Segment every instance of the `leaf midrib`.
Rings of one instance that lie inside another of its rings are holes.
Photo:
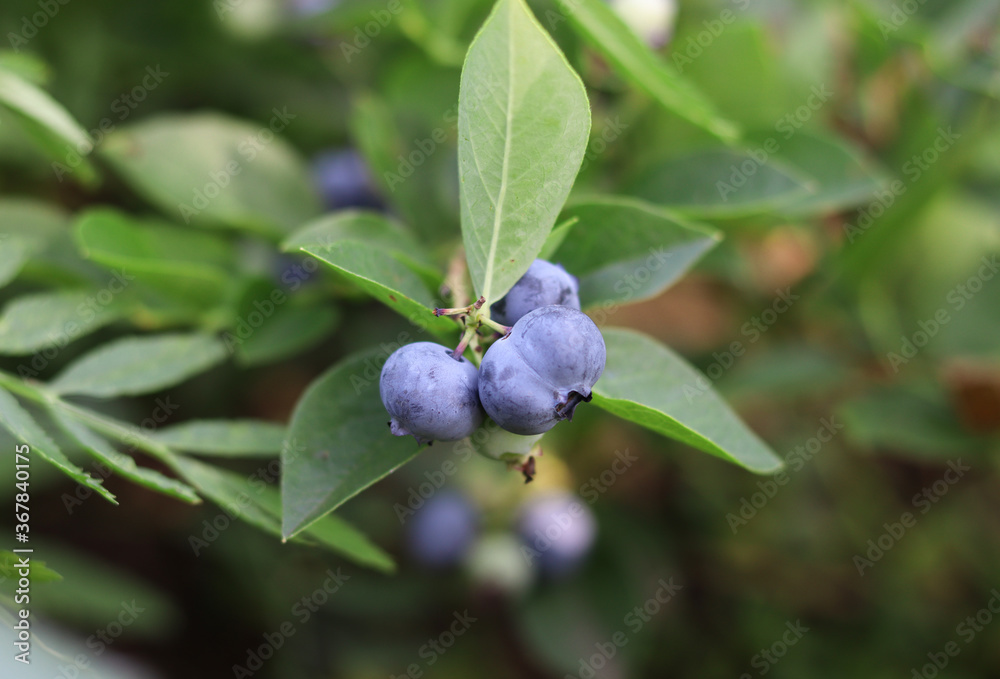
[[[508,88],[507,93],[504,153],[501,172],[501,182],[497,197],[497,206],[494,217],[494,222],[489,250],[487,256],[483,294],[487,305],[492,302],[491,293],[494,265],[499,238],[499,234],[503,212],[503,206],[508,183],[509,163],[511,148],[513,113],[513,74],[514,62],[513,58],[514,48],[510,24],[513,20],[514,12],[509,9],[508,14],[508,80]],[[508,8],[513,6],[508,2]]]

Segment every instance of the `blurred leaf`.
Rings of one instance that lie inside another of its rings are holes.
[[[601,0],[558,0],[562,15],[569,18],[583,38],[594,48],[599,51],[618,72],[665,107],[697,126],[708,131],[723,141],[735,141],[740,135],[738,127],[721,116],[710,102],[689,82],[652,52],[620,18],[608,3]]]
[[[141,224],[124,214],[108,208],[88,211],[75,224],[75,237],[83,256],[113,270],[119,270],[127,282],[135,278],[144,283],[185,301],[202,299],[207,303],[217,302],[224,295],[232,280],[232,275],[227,269],[234,259],[231,246],[216,236],[192,230],[157,224]]]
[[[620,328],[603,329],[608,352],[606,369],[594,389],[594,404],[627,420],[758,473],[771,473],[779,470],[782,464],[773,451],[741,421],[725,402],[717,395],[707,379],[671,350],[648,337],[633,331]]]
[[[28,577],[32,584],[58,581],[64,579],[61,575],[47,566],[46,562],[31,558]],[[17,569],[22,557],[11,551],[0,550],[0,582],[9,579],[18,580],[20,575]]]
[[[287,429],[282,425],[264,421],[252,420],[195,420],[160,428],[151,434],[151,438],[169,447],[179,450],[207,455],[240,457],[249,456],[278,457]]]
[[[0,233],[0,246],[4,255],[0,259],[0,287],[4,286],[14,279],[27,259],[31,250],[31,245],[27,240],[20,237]]]
[[[156,470],[138,466],[132,457],[119,451],[106,440],[83,425],[67,416],[63,411],[57,408],[50,408],[49,413],[59,426],[92,456],[107,466],[118,475],[139,485],[191,504],[197,504],[202,501],[193,488],[179,480],[168,477]]]
[[[300,249],[333,267],[353,283],[416,325],[442,336],[454,336],[458,329],[457,323],[446,317],[434,317],[433,312],[436,303],[421,278],[403,263],[376,245],[350,240],[340,240],[326,246],[314,245],[304,246]]]
[[[552,261],[558,262],[579,279],[581,304],[585,308],[607,303],[623,303],[639,301],[657,295],[679,279],[705,252],[714,247],[721,236],[712,230],[685,222],[662,208],[631,199],[619,198],[601,198],[573,203],[563,211],[563,216],[578,219],[572,234],[552,256]]]
[[[408,437],[395,437],[388,430],[386,412],[379,395],[378,382],[381,366],[387,356],[383,352],[372,351],[348,358],[330,369],[312,383],[297,405],[290,424],[288,438],[282,452],[282,533],[286,538],[295,535],[361,491],[390,473],[416,455],[421,448]]]
[[[810,193],[802,178],[795,176],[795,170],[761,154],[754,157],[745,152],[726,150],[709,150],[665,161],[642,174],[628,192],[652,202],[664,205],[686,216],[705,218],[732,218],[764,214],[789,207],[808,198]]]
[[[226,343],[236,343],[236,358],[242,366],[257,366],[271,363],[294,356],[316,345],[329,335],[337,325],[340,317],[336,310],[327,306],[293,306],[289,304],[277,308],[273,315],[244,339],[240,338],[238,327],[235,335],[224,335]]]
[[[5,106],[15,114],[28,132],[54,161],[53,165],[61,181],[63,172],[79,177],[85,184],[95,184],[98,178],[96,171],[87,158],[93,147],[87,132],[72,117],[65,108],[36,86],[10,70],[0,68],[0,105]]]
[[[544,244],[578,172],[588,140],[590,125],[590,107],[583,84],[522,0],[499,0],[469,49],[462,72],[459,105],[459,157],[462,232],[471,276],[477,295],[484,295],[488,304],[502,297],[528,268]]]
[[[30,446],[29,459],[36,455],[49,462],[75,481],[98,493],[113,504],[117,504],[115,496],[102,486],[101,481],[90,476],[80,468],[67,459],[55,443],[8,391],[0,387],[0,426],[8,430],[17,440]],[[13,451],[8,451],[7,455],[8,459],[13,459]]]
[[[27,354],[52,346],[60,348],[125,316],[125,308],[119,303],[99,304],[93,292],[83,291],[61,291],[26,295],[16,298],[7,305],[0,316],[0,354]]]
[[[303,162],[291,146],[275,133],[294,123],[295,113],[276,108],[268,124],[256,124],[213,113],[159,115],[119,129],[110,134],[100,152],[133,188],[169,215],[186,223],[214,225],[218,224],[277,237],[318,213],[319,205]]]
[[[43,286],[76,285],[83,283],[100,283],[102,272],[88,262],[81,259],[71,236],[69,217],[54,204],[30,199],[0,197],[0,248],[4,248],[3,233],[28,243],[29,257],[25,262],[20,274],[23,279]]]
[[[122,338],[92,350],[72,363],[49,384],[50,388],[58,394],[77,394],[105,397],[150,393],[175,385],[223,361],[227,355],[224,347],[218,339],[209,335],[162,334],[151,336]]]

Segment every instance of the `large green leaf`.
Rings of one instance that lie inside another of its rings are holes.
[[[57,376],[50,386],[56,393],[107,397],[148,393],[172,386],[223,361],[228,354],[221,342],[213,336],[200,334],[164,334],[153,336],[123,338],[102,346],[80,357]]]
[[[285,537],[293,536],[361,491],[390,473],[416,455],[420,448],[410,437],[393,437],[387,426],[388,417],[379,395],[378,381],[382,364],[389,355],[373,351],[351,357],[330,369],[314,382],[299,401],[289,427],[289,437],[282,451],[282,532]]]
[[[621,19],[605,0],[558,0],[563,15],[568,17],[582,37],[598,50],[619,73],[671,111],[725,141],[737,140],[740,133],[736,125],[722,117],[711,103],[691,84],[649,49]]]
[[[281,449],[286,433],[286,428],[281,425],[269,422],[255,420],[194,420],[179,424],[161,428],[152,434],[152,438],[169,447],[179,450],[218,456],[254,456],[277,457]]]
[[[285,233],[319,212],[319,205],[303,162],[293,148],[275,134],[294,122],[295,114],[276,108],[273,117],[265,124],[255,124],[212,113],[160,115],[123,127],[109,135],[100,152],[131,186],[169,215],[186,223],[217,224],[273,235]]]
[[[750,430],[715,392],[708,380],[674,352],[645,335],[621,328],[603,329],[608,354],[606,369],[594,389],[594,404],[623,418],[758,473],[773,473],[783,465],[773,451]]]
[[[200,503],[201,499],[192,487],[176,479],[171,478],[153,469],[138,466],[132,457],[119,451],[105,439],[77,421],[71,418],[61,408],[51,407],[48,412],[61,428],[97,460],[106,465],[117,475],[150,489],[192,504]]]
[[[571,204],[561,217],[578,219],[572,227],[572,235],[564,240],[551,258],[579,278],[581,303],[585,308],[607,303],[624,303],[637,301],[657,295],[679,279],[700,257],[717,243],[720,235],[710,229],[690,224],[662,208],[635,200],[622,198],[599,198]]]
[[[730,150],[710,150],[670,159],[646,171],[628,190],[631,194],[668,207],[687,216],[705,218],[732,218],[763,214],[791,206],[809,197],[813,192],[808,185],[809,178],[801,176],[792,168],[754,148],[756,155],[746,152]]]
[[[0,103],[15,114],[28,132],[54,161],[54,166],[60,180],[65,172],[87,183],[95,183],[98,175],[86,156],[93,150],[93,143],[85,129],[78,124],[64,107],[35,85],[5,68],[0,68]]]
[[[67,344],[121,318],[125,312],[123,305],[113,299],[104,305],[92,291],[61,291],[25,295],[14,299],[5,307],[0,318],[0,354],[27,354],[52,346],[62,348]],[[43,366],[33,366],[32,371],[39,371]]]
[[[7,430],[21,443],[28,444],[30,451],[27,455],[30,461],[32,456],[37,456],[49,462],[75,481],[96,492],[109,501],[117,504],[115,496],[102,485],[101,481],[92,477],[66,457],[57,445],[20,404],[11,393],[0,387],[0,426]],[[5,455],[11,467],[7,475],[8,480],[14,477],[13,465],[14,451],[8,451]]]
[[[488,303],[500,299],[523,274],[541,249],[572,186],[584,154],[590,129],[590,107],[583,84],[522,0],[499,0],[471,45],[462,71],[459,104],[459,164],[462,232],[471,276],[477,295],[486,295]]]

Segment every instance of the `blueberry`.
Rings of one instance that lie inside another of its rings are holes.
[[[352,207],[371,208],[381,208],[381,202],[373,186],[367,166],[363,158],[354,149],[323,151],[312,160],[311,169],[314,183],[328,209],[340,209]]]
[[[469,549],[477,534],[479,519],[477,511],[463,494],[455,491],[442,491],[428,500],[422,508],[418,509],[408,524],[407,539],[408,550],[415,560],[427,567],[445,567],[454,565],[461,561]]]
[[[603,338],[597,326],[583,313],[569,307],[553,305],[536,309],[520,319],[509,334],[493,343],[486,352],[480,368],[479,393],[482,404],[488,415],[505,430],[520,435],[540,434],[552,428],[559,420],[572,419],[576,404],[591,400],[591,389],[603,372],[606,359],[606,350]]]
[[[528,313],[540,307],[552,305],[562,305],[580,309],[578,281],[561,266],[537,258],[526,272],[503,298],[491,305],[491,319],[505,325],[511,326]]]
[[[383,404],[391,416],[390,429],[397,436],[413,435],[419,442],[459,440],[469,435],[482,423],[483,413],[478,396],[478,373],[476,367],[465,358],[454,359],[451,350],[439,344],[428,342],[418,342],[398,348],[387,360],[381,371],[379,389]]]
[[[522,506],[518,523],[519,532],[526,548],[523,553],[537,564],[542,572],[551,576],[566,575],[577,567],[592,547],[596,534],[596,521],[589,507],[576,496],[565,492],[553,492],[532,498]]]

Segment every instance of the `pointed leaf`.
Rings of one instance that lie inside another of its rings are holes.
[[[115,496],[102,486],[101,481],[90,476],[66,457],[56,444],[9,392],[0,387],[0,426],[9,431],[17,440],[30,446],[29,456],[36,455],[48,461],[72,479],[96,492],[112,503],[117,504]],[[13,457],[12,451],[7,454],[8,459]]]
[[[584,154],[590,127],[589,103],[583,84],[522,0],[499,0],[471,45],[462,71],[459,104],[459,165],[462,232],[471,276],[477,295],[486,295],[488,303],[500,298],[524,274],[541,249],[572,186]]]
[[[603,0],[558,0],[563,15],[569,18],[581,36],[604,56],[616,71],[658,101],[661,105],[725,141],[733,141],[739,138],[740,133],[737,126],[720,115],[715,108],[696,88],[650,50],[619,17],[610,4]]]
[[[52,390],[61,394],[80,394],[105,397],[150,393],[175,385],[223,361],[227,355],[223,344],[212,335],[198,335],[164,334],[155,336],[123,338],[100,347],[79,358],[62,372],[50,385]]]
[[[296,407],[289,428],[289,437],[282,451],[282,533],[287,537],[294,535],[414,457],[420,449],[412,438],[392,436],[387,426],[388,417],[379,395],[378,380],[382,364],[388,356],[383,352],[373,351],[349,357],[329,370],[313,382]]]
[[[71,418],[60,409],[50,408],[49,413],[61,428],[95,458],[107,466],[118,475],[140,485],[191,504],[200,504],[201,499],[192,487],[176,479],[171,478],[153,469],[138,466],[132,457],[119,451],[105,439],[82,424]]]
[[[558,262],[579,279],[581,304],[586,308],[608,303],[615,304],[634,302],[657,295],[675,282],[718,242],[720,235],[713,230],[692,224],[657,206],[630,199],[618,198],[600,198],[572,204],[562,215],[578,219],[572,234],[551,257],[551,261]]]
[[[713,389],[707,379],[674,352],[649,337],[620,327],[602,330],[607,347],[607,367],[594,389],[594,404],[627,420],[758,473],[771,473],[780,470],[782,463],[771,449],[747,427]]]

